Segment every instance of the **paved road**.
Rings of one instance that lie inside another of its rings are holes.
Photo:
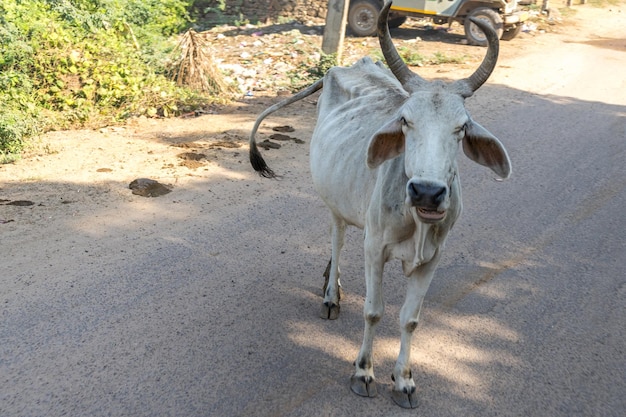
[[[514,176],[507,182],[495,182],[488,171],[461,160],[465,210],[448,243],[444,259],[428,295],[414,343],[414,372],[421,402],[418,411],[401,410],[390,401],[390,375],[398,347],[397,315],[405,289],[399,265],[389,264],[385,277],[386,313],[375,346],[376,373],[382,385],[377,399],[362,399],[350,392],[348,381],[361,339],[364,289],[360,231],[349,231],[342,270],[346,295],[339,321],[318,320],[322,274],[329,255],[325,210],[311,188],[306,169],[306,156],[274,167],[287,175],[285,180],[270,182],[246,174],[240,179],[215,179],[178,192],[175,206],[170,199],[156,200],[140,217],[118,212],[119,220],[98,216],[75,233],[94,234],[88,250],[55,238],[53,225],[39,238],[50,242],[46,254],[28,253],[29,241],[21,248],[3,248],[1,275],[6,284],[0,290],[0,416],[520,416],[623,416],[626,412],[626,309],[626,167],[626,52],[595,45],[566,45],[559,51],[561,68],[543,68],[539,54],[516,64],[526,65],[538,80],[533,91],[516,87],[504,69],[468,103],[473,116],[503,140],[513,160]],[[186,196],[206,192],[206,200],[191,206]],[[238,195],[225,195],[227,181],[239,183]],[[45,274],[32,274],[31,263],[49,264]],[[104,242],[119,242],[119,250],[107,251]]]

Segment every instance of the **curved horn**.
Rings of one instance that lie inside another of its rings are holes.
[[[479,68],[468,78],[463,79],[456,82],[460,87],[462,91],[461,94],[465,97],[469,97],[486,82],[496,65],[499,53],[499,41],[497,33],[489,23],[481,19],[471,17],[470,20],[482,30],[486,36],[488,41],[488,50]]]
[[[404,87],[411,84],[419,84],[427,82],[422,78],[411,71],[398,53],[393,43],[389,32],[388,19],[389,12],[392,1],[387,1],[381,10],[378,20],[377,27],[378,37],[382,52],[389,67],[393,74]]]

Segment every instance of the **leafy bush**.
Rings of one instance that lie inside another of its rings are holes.
[[[171,35],[181,32],[190,22],[186,11],[190,0],[3,0],[0,4],[0,114],[0,154],[20,152],[28,137],[42,130],[106,124],[122,120],[132,115],[173,115],[188,107],[196,106],[208,98],[178,86],[167,78],[164,66],[167,55],[175,46]]]
[[[31,136],[37,133],[37,119],[26,116],[22,113],[10,110],[0,115],[0,156],[4,159],[5,155],[12,154],[17,154],[21,151],[26,139]]]
[[[297,91],[302,89],[324,77],[327,71],[332,67],[338,65],[336,54],[322,54],[317,62],[312,57],[302,62],[293,70],[288,72],[292,91]]]

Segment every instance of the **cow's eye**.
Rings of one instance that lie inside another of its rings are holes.
[[[401,117],[400,121],[402,126],[407,126],[408,124],[405,118],[403,117]]]

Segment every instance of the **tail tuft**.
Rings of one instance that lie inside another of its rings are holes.
[[[254,143],[250,148],[249,156],[250,162],[254,170],[259,173],[260,176],[267,178],[276,178],[276,175],[273,170],[269,168],[267,164],[257,148],[256,143]]]

